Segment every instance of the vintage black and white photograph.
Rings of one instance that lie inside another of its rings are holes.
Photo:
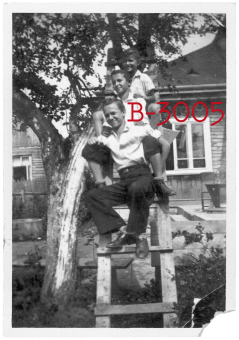
[[[115,10],[95,11],[92,3],[88,11],[70,8],[50,10],[18,10],[11,9],[12,93],[12,165],[12,225],[11,234],[12,256],[12,285],[11,328],[16,329],[112,328],[116,329],[198,329],[198,333],[213,320],[216,314],[227,310],[226,299],[227,224],[228,204],[227,143],[228,139],[227,63],[228,13],[215,6],[213,11],[205,10],[188,12],[162,11],[159,4],[151,12],[141,10],[148,3],[142,3],[137,13],[137,3],[133,2],[135,10]]]

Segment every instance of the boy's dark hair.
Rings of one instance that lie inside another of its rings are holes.
[[[123,60],[130,56],[133,56],[137,61],[141,61],[141,56],[139,52],[136,48],[128,48],[130,49],[126,49],[123,53],[122,56]]]
[[[106,106],[107,106],[111,104],[115,103],[122,112],[125,112],[125,108],[123,103],[122,100],[121,100],[117,98],[107,98],[102,102],[102,106],[101,106],[104,112],[105,105]]]
[[[111,78],[113,75],[120,74],[122,74],[129,83],[130,77],[130,76],[128,72],[124,70],[119,69],[117,70],[113,70],[111,74]]]

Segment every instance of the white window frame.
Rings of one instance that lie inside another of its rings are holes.
[[[177,169],[177,151],[176,138],[174,139],[173,144],[174,167],[174,170],[167,170],[166,173],[168,175],[180,175],[199,174],[203,172],[207,172],[212,171],[212,158],[211,145],[210,122],[209,116],[204,122],[198,122],[193,119],[195,118],[190,118],[184,122],[179,122],[175,119],[171,119],[169,120],[172,125],[172,130],[176,130],[174,125],[187,125],[187,139],[188,153],[189,167],[185,169]],[[204,138],[205,154],[205,158],[206,168],[193,168],[193,160],[192,137],[192,124],[203,124]]]
[[[26,172],[27,176],[27,180],[32,180],[32,156],[30,155],[14,155],[12,156],[13,160],[15,158],[19,158],[19,163],[16,165],[15,166],[13,161],[12,164],[13,162],[12,167],[12,178],[13,176],[13,168],[15,167],[26,166],[27,170]],[[24,157],[28,157],[29,161],[28,165],[24,164],[23,163],[23,159]]]

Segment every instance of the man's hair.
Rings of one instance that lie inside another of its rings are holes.
[[[122,74],[129,83],[130,77],[130,76],[128,72],[124,70],[118,69],[120,70],[113,70],[111,74],[111,77],[113,77],[113,75],[120,74]]]
[[[121,100],[117,98],[107,98],[102,102],[102,106],[101,106],[104,112],[104,108],[109,105],[115,103],[122,112],[125,112],[125,108],[123,103],[122,100]]]
[[[128,48],[130,49],[126,49],[123,53],[122,56],[123,60],[131,56],[133,56],[137,61],[141,61],[141,57],[139,51],[135,48]]]

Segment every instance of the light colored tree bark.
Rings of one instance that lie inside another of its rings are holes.
[[[33,130],[39,138],[41,145],[43,158],[43,162],[46,172],[48,187],[48,198],[47,251],[45,275],[41,296],[42,302],[50,305],[54,304],[60,307],[64,307],[73,296],[75,287],[77,264],[77,227],[79,220],[80,199],[84,189],[84,171],[86,163],[85,159],[81,156],[82,151],[88,140],[93,134],[93,126],[82,133],[79,138],[72,138],[72,145],[69,155],[64,150],[64,141],[52,124],[30,100],[26,95],[19,91],[13,93],[13,109]]]

